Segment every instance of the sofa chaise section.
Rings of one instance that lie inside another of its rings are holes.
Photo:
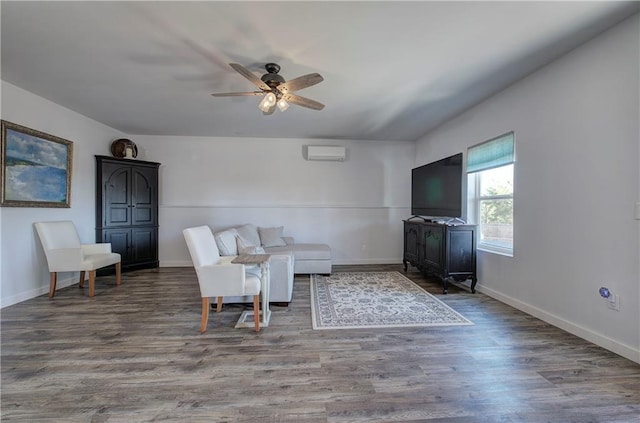
[[[310,274],[315,273],[330,274],[332,265],[330,247],[325,244],[296,244],[293,238],[282,236],[283,227],[265,228],[257,227],[251,223],[216,232],[214,236],[221,255],[258,254],[263,252],[271,254],[270,265],[270,302],[290,302],[292,297],[294,274]],[[224,298],[229,302],[246,302],[251,300],[247,298]]]
[[[293,238],[289,237],[282,237],[288,245],[284,246],[266,247],[263,249],[270,254],[281,254],[287,251],[292,252],[294,259],[294,274],[331,274],[332,268],[332,260],[330,247],[325,244],[306,243],[296,244]]]

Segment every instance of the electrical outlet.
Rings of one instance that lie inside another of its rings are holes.
[[[617,294],[611,294],[611,296],[607,299],[608,303],[608,308],[618,311],[620,310],[620,304],[619,295]]]
[[[637,202],[635,206],[635,218],[636,220],[640,220],[640,202]]]

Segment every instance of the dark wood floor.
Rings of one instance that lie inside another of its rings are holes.
[[[167,268],[123,274],[123,284],[117,288],[112,277],[99,277],[94,299],[75,286],[59,290],[54,300],[42,296],[1,310],[1,416],[3,421],[46,422],[136,422],[159,421],[186,422],[334,422],[379,421],[434,422],[638,422],[640,414],[640,366],[479,293],[474,295],[452,286],[447,296],[441,295],[441,286],[410,270],[407,276],[474,322],[475,326],[312,331],[308,277],[296,276],[293,299],[289,307],[274,307],[270,326],[257,334],[248,329],[233,329],[243,305],[226,306],[221,314],[211,313],[207,334],[199,335],[201,301],[193,268]],[[336,266],[335,271],[376,270],[402,270],[401,265],[385,266]]]

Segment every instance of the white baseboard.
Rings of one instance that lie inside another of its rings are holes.
[[[34,298],[44,294],[48,294],[49,290],[49,284],[47,284],[37,288],[27,291],[19,293],[19,294],[7,297],[2,297],[0,304],[0,308],[3,308]],[[56,285],[56,289],[64,288],[78,283],[78,273],[72,277],[62,279],[58,279]]]
[[[523,302],[482,285],[478,284],[476,288],[478,292],[481,292],[497,300],[542,320],[548,323],[615,353],[621,356],[640,364],[640,350],[614,340],[588,329],[559,317],[539,308]]]

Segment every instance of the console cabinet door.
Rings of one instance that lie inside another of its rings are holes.
[[[104,164],[102,174],[102,187],[103,191],[102,196],[102,201],[104,205],[104,221],[101,225],[105,227],[128,226],[132,224],[131,201],[131,168],[113,164]]]
[[[474,247],[475,243],[473,238],[475,234],[473,230],[448,230],[448,250],[449,256],[447,262],[448,269],[446,273],[449,275],[471,275],[475,274],[475,260]]]
[[[420,225],[405,222],[404,229],[404,262],[410,262],[414,265],[417,265],[419,261],[419,249]]]
[[[131,230],[127,228],[122,228],[120,229],[109,229],[102,232],[103,237],[101,242],[107,243],[111,243],[112,252],[118,253],[121,255],[122,265],[124,266],[130,263],[131,259],[129,253],[129,247],[131,244]]]
[[[132,246],[130,253],[132,260],[137,263],[158,261],[157,244],[157,229],[153,227],[140,227],[131,229]]]
[[[444,242],[444,235],[445,227],[440,225],[424,225],[422,229],[422,250],[421,260],[433,273],[441,273],[444,269],[444,251],[445,247]]]
[[[157,196],[155,191],[157,186],[157,170],[150,168],[133,168],[131,175],[131,196],[130,201],[132,212],[132,225],[157,225],[156,204],[156,200]]]

